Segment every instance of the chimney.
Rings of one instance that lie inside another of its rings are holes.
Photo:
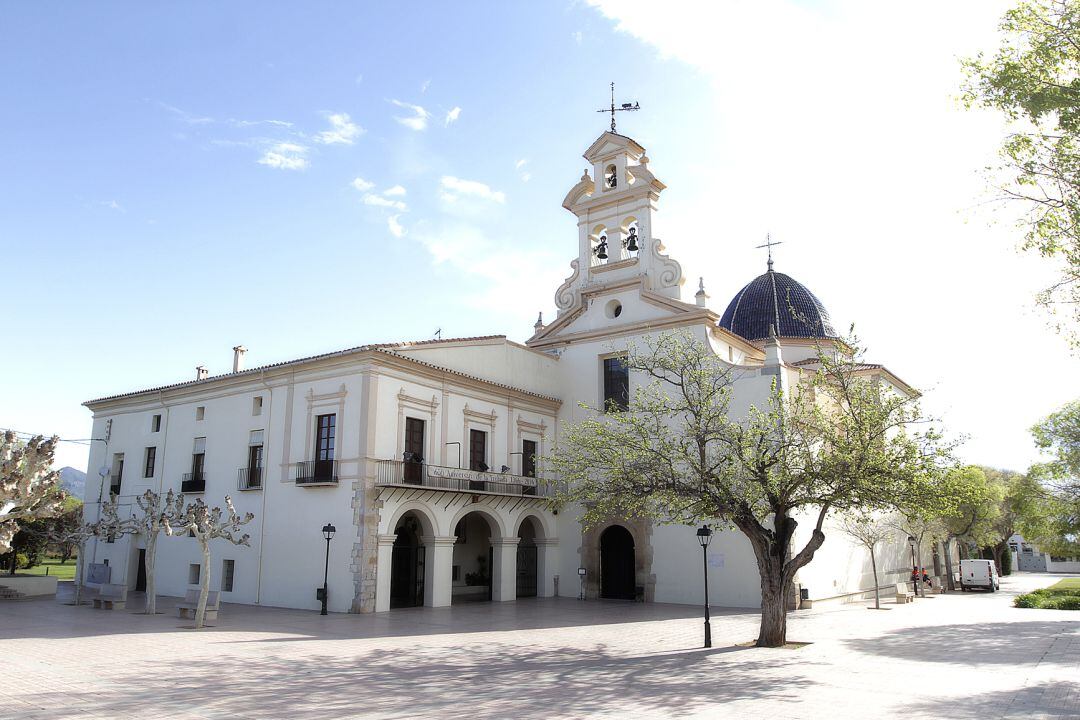
[[[235,373],[243,370],[243,359],[247,349],[241,345],[233,347],[234,354],[233,363],[233,372]]]
[[[202,380],[208,378],[208,369],[204,366],[201,365],[196,367],[196,380]]]

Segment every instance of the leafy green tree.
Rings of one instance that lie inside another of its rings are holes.
[[[820,353],[818,369],[805,369],[799,388],[784,395],[775,385],[766,405],[732,417],[733,370],[690,334],[666,334],[646,340],[646,351],[629,348],[628,369],[643,381],[624,412],[591,413],[586,419],[566,426],[549,463],[569,488],[566,499],[583,505],[583,522],[590,526],[611,517],[628,518],[645,517],[660,522],[686,524],[710,522],[739,529],[749,540],[757,562],[761,592],[761,620],[757,645],[779,647],[786,642],[786,606],[797,570],[809,563],[826,538],[822,527],[830,512],[890,507],[904,497],[922,494],[925,481],[938,473],[950,454],[937,432],[925,424],[915,395],[897,392],[879,377],[869,374],[854,343]],[[810,520],[813,530],[802,548],[793,545],[798,516]]]
[[[938,508],[938,518],[941,524],[940,538],[945,562],[948,589],[955,590],[954,572],[952,561],[952,548],[954,542],[987,546],[992,535],[993,523],[1001,514],[1001,506],[1005,496],[1005,486],[1001,483],[991,481],[984,470],[977,466],[969,465],[954,469],[943,476],[943,482],[946,486],[939,497],[956,497],[964,499],[954,505]]]
[[[60,558],[61,563],[66,563],[78,550],[78,543],[72,539],[72,532],[83,525],[83,504],[81,500],[70,496],[65,499],[62,512],[58,515],[47,520],[47,534],[49,539],[48,552]]]
[[[1080,399],[1067,404],[1051,414],[1034,426],[1031,431],[1038,447],[1049,456],[1049,460],[1040,467],[1039,474],[1048,484],[1061,494],[1063,499],[1080,505]]]
[[[985,107],[1002,111],[1011,123],[1011,131],[1000,147],[1007,179],[1001,187],[1004,197],[1020,202],[1025,209],[1023,249],[1057,262],[1061,271],[1058,281],[1039,295],[1039,302],[1052,311],[1065,310],[1065,319],[1057,323],[1075,345],[1080,345],[1080,198],[1080,6],[1080,0],[1032,0],[1021,2],[1005,14],[1000,25],[1002,35],[1001,46],[989,59],[982,55],[963,61],[968,76],[962,94],[968,107]]]

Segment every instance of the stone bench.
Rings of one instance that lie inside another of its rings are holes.
[[[200,591],[190,589],[186,591],[184,601],[176,605],[179,618],[194,618],[197,611]],[[219,610],[220,600],[218,591],[209,591],[205,611],[205,620],[212,620],[216,619]]]
[[[899,582],[895,584],[895,602],[898,604],[903,604],[914,601],[914,595],[909,587],[907,587],[907,583]]]
[[[97,609],[105,609],[109,610],[118,609],[124,609],[126,604],[126,598],[128,590],[126,585],[116,584],[103,584],[100,588],[98,596],[93,599],[93,607]]]

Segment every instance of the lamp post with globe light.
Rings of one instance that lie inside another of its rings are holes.
[[[706,525],[698,529],[696,534],[703,551],[704,595],[704,648],[712,648],[708,587],[708,566],[707,549],[711,541],[713,531]]]

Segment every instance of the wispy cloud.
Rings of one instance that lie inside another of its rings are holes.
[[[583,41],[583,35],[581,31],[576,31],[572,33],[571,32],[571,36],[574,40],[576,44],[581,45]]]
[[[383,195],[388,197],[401,196],[406,195],[406,190],[403,186],[399,185],[395,185],[383,191]]]
[[[519,176],[522,182],[528,182],[531,178],[531,172],[525,169],[524,169],[529,161],[525,158],[521,158],[515,164],[515,169],[519,171]]]
[[[100,205],[114,211],[124,213],[127,211],[114,199],[106,201],[100,201],[99,204]]]
[[[252,120],[235,118],[228,118],[220,119],[209,116],[198,115],[160,101],[159,106],[178,117],[184,123],[190,125],[225,125],[236,128],[246,128],[266,125],[287,128],[293,128],[293,123],[288,121],[273,119]]]
[[[431,116],[429,112],[421,106],[400,101],[392,98],[389,102],[398,107],[411,111],[414,115],[405,117],[394,116],[394,118],[398,123],[416,131],[424,131],[427,127],[428,121]]]
[[[443,176],[440,181],[440,197],[447,202],[456,202],[459,196],[466,196],[488,200],[499,203],[505,203],[505,194],[501,191],[494,190],[489,186],[481,182],[461,179],[453,176]]]
[[[420,90],[420,94],[426,93],[431,84],[431,80],[427,79],[421,83]]]
[[[360,177],[356,177],[350,184],[357,190],[361,192],[365,192],[375,187],[375,184]]]
[[[404,228],[397,219],[401,216],[399,215],[393,215],[387,218],[389,232],[396,238],[402,238],[406,233]]]
[[[452,123],[457,121],[461,113],[461,108],[456,106],[446,113],[445,120],[445,125],[448,126]]]
[[[336,144],[344,144],[351,145],[357,137],[364,133],[364,129],[352,122],[350,116],[346,113],[331,113],[326,116],[332,128],[317,134],[314,138],[316,142],[329,145]]]
[[[407,206],[404,202],[387,198],[379,195],[368,193],[363,196],[362,201],[365,205],[394,209],[403,212],[407,210]]]
[[[257,163],[283,170],[303,170],[307,168],[309,163],[305,156],[308,148],[298,144],[289,142],[281,142],[270,146]]]

